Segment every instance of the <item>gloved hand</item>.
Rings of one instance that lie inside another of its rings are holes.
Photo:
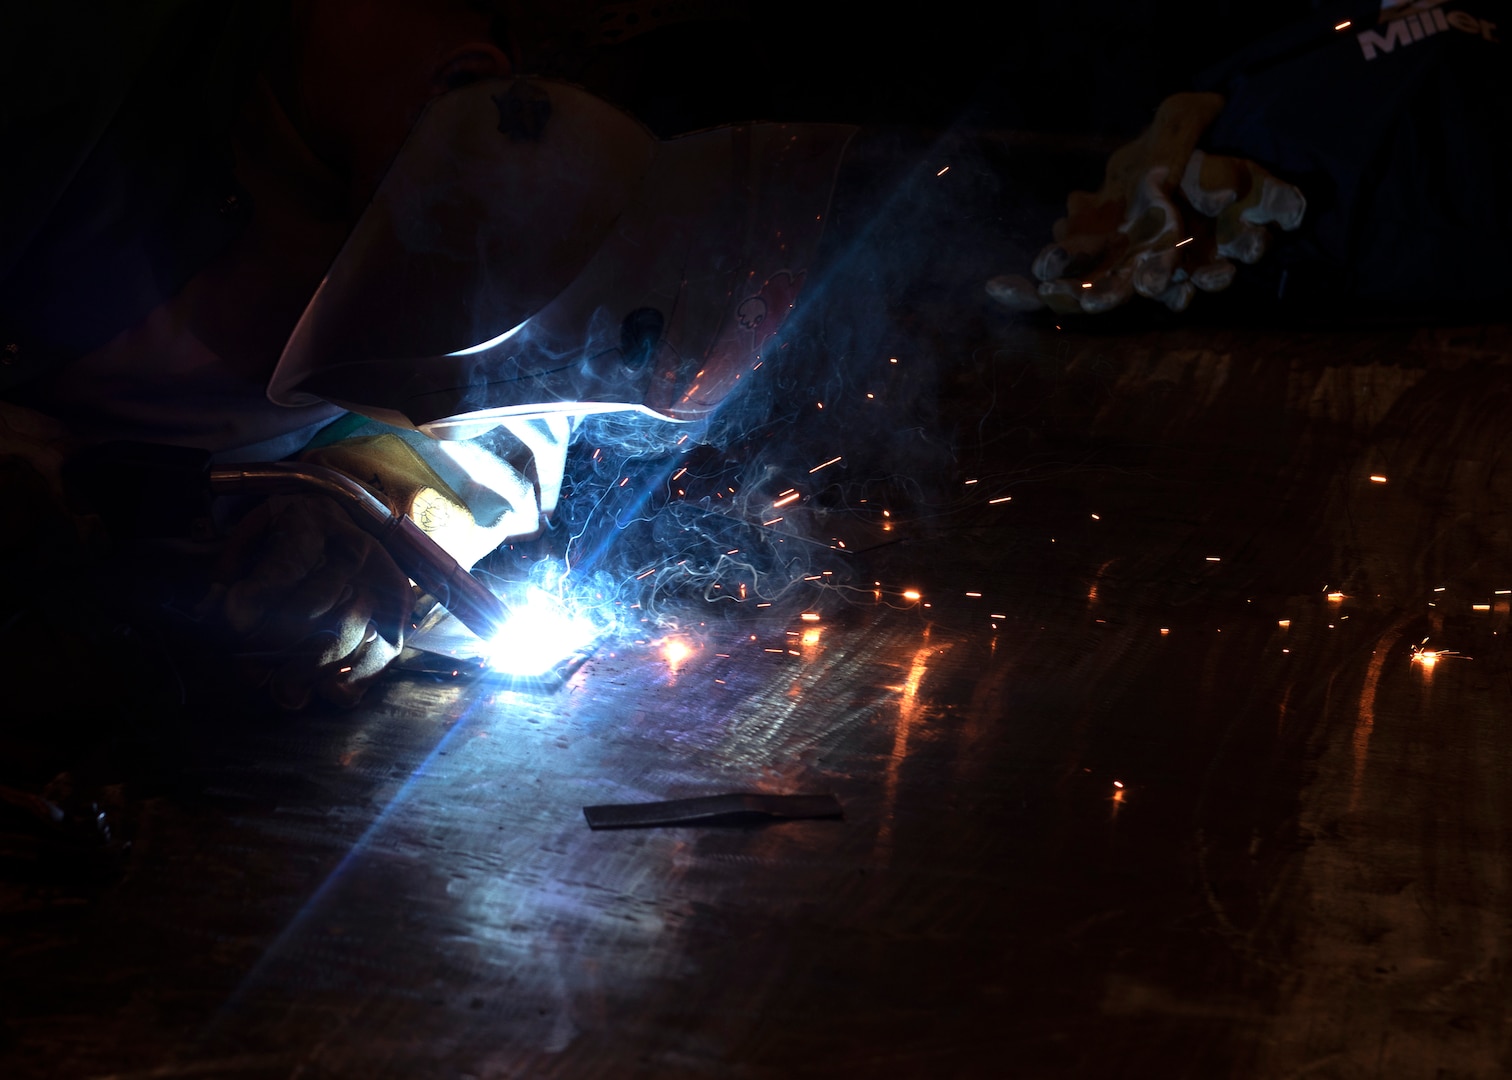
[[[320,494],[275,496],[255,507],[231,534],[216,569],[216,581],[201,610],[233,637],[236,657],[253,683],[266,685],[273,700],[288,709],[302,708],[314,694],[337,705],[355,704],[367,687],[398,654],[416,597],[409,580],[374,539],[355,524],[335,501]]]
[[[541,512],[536,485],[516,466],[472,442],[442,442],[415,436],[428,458],[398,434],[390,433],[354,437],[299,455],[302,461],[333,468],[355,479],[388,505],[391,511],[408,516],[464,568],[470,570],[476,562],[507,541],[533,536],[540,530]]]
[[[1307,205],[1301,192],[1248,161],[1205,154],[1196,148],[1199,138],[1223,108],[1223,97],[1209,93],[1183,93],[1164,100],[1148,130],[1108,158],[1103,186],[1095,193],[1072,192],[1067,201],[1068,214],[1054,225],[1054,241],[1041,251],[1030,268],[1037,282],[1015,275],[996,276],[986,284],[989,295],[1011,309],[1024,312],[1046,307],[1058,313],[1107,311],[1124,303],[1134,294],[1157,300],[1176,312],[1186,309],[1198,289],[1214,293],[1229,286],[1235,274],[1234,260],[1250,264],[1262,258],[1268,244],[1267,224],[1290,230],[1299,227]]]

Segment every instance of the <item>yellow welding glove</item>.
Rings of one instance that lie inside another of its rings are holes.
[[[375,435],[353,437],[300,455],[303,461],[333,468],[355,479],[396,512],[409,517],[463,567],[470,570],[476,562],[507,541],[535,535],[541,527],[537,488],[520,469],[474,443],[443,443],[416,435],[410,441],[391,431]]]
[[[245,676],[254,684],[266,686],[274,702],[288,709],[303,708],[314,695],[337,705],[352,705],[400,651],[416,597],[410,582],[373,537],[353,523],[341,505],[323,494],[275,495],[257,506],[233,529],[220,556],[212,588],[201,611],[232,638],[232,651]]]
[[[1108,158],[1103,185],[1095,192],[1071,192],[1065,217],[1055,223],[1052,240],[1032,262],[1032,278],[1008,274],[988,281],[987,293],[1010,310],[1027,311],[1047,307],[1058,313],[1099,313],[1120,306],[1136,294],[1184,311],[1198,290],[1213,292],[1228,287],[1235,274],[1234,260],[1252,264],[1265,254],[1270,223],[1289,231],[1300,226],[1306,203],[1300,190],[1275,178],[1253,162],[1207,155],[1197,148],[1198,140],[1224,107],[1223,97],[1210,93],[1181,93],[1164,100],[1146,132]]]

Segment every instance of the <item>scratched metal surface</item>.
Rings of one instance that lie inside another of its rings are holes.
[[[1512,801],[1507,744],[1509,559],[1508,334],[1504,328],[1322,332],[1195,327],[1092,336],[1013,324],[969,301],[932,298],[909,333],[953,320],[950,361],[919,385],[891,372],[893,393],[927,404],[950,452],[913,453],[907,431],[875,438],[878,473],[911,455],[924,464],[892,492],[892,518],[837,514],[854,547],[853,591],[814,593],[815,622],[757,612],[688,635],[694,651],[674,669],[654,643],[598,654],[556,695],[514,696],[479,682],[392,681],[355,710],[196,730],[176,782],[136,807],[136,848],[124,877],[82,901],[13,903],[3,925],[7,1075],[307,1077],[1500,1076],[1512,1069],[1506,1020]],[[846,818],[771,826],[590,832],[581,806],[734,791],[834,792]],[[1412,658],[1422,640],[1447,654],[1430,666]]]

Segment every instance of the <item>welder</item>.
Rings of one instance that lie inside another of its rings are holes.
[[[845,132],[781,133],[762,125],[665,143],[594,93],[537,74],[613,84],[621,72],[594,52],[674,22],[719,20],[729,5],[468,3],[463,0],[159,0],[107,7],[69,2],[6,11],[3,138],[17,167],[4,171],[0,243],[0,457],[29,509],[26,528],[7,528],[7,579],[29,580],[39,562],[87,549],[100,532],[62,482],[79,444],[123,440],[208,450],[219,463],[287,458],[339,469],[418,523],[465,567],[508,540],[535,534],[557,498],[568,438],[582,413],[620,409],[685,421],[711,409],[782,324],[818,229]],[[398,652],[414,599],[409,579],[375,540],[322,495],[277,495],[234,524],[196,613],[282,705],[354,700]],[[741,169],[747,186],[796,200],[798,222],[705,181]]]

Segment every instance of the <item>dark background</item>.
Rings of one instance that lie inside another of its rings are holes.
[[[947,1],[905,6],[772,3],[766,15],[737,22],[682,23],[601,51],[581,77],[626,101],[663,134],[738,118],[825,120],[938,127],[964,120],[973,124],[1029,131],[1121,135],[1139,131],[1161,98],[1190,86],[1195,75],[1313,8],[1306,0],[1289,0],[1263,5],[1187,0],[1173,3],[1044,0],[1006,5]]]

